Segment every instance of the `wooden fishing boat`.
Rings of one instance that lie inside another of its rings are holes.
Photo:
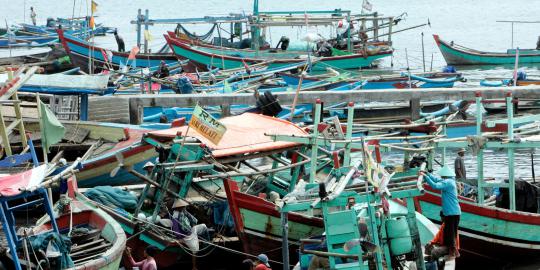
[[[0,48],[21,47],[41,47],[46,46],[53,43],[57,41],[58,37],[54,36],[18,36],[8,36],[0,38]]]
[[[74,65],[79,66],[83,71],[88,72],[90,59],[93,64],[92,68],[94,73],[101,71],[108,62],[114,69],[118,69],[123,65],[130,65],[139,68],[143,68],[159,66],[162,60],[169,65],[173,65],[178,63],[178,59],[173,54],[163,54],[153,53],[149,54],[139,53],[134,56],[134,60],[128,59],[131,52],[121,52],[113,51],[91,45],[87,42],[67,34],[62,30],[60,28],[57,32],[63,47],[71,58]],[[108,51],[112,52],[112,59],[108,59],[107,52]],[[186,71],[190,72],[195,71],[187,69]]]
[[[488,52],[480,51],[461,46],[452,42],[443,41],[438,35],[433,35],[435,41],[448,65],[490,65],[511,64],[515,64],[516,53],[516,49],[510,49],[505,52]],[[532,49],[519,49],[519,63],[540,63],[540,51]]]
[[[352,81],[362,79],[368,81],[361,89],[404,89],[411,88],[449,88],[453,87],[455,82],[464,80],[461,74],[457,73],[447,73],[433,72],[435,73],[415,74],[411,74],[410,80],[407,74],[370,77],[364,77],[358,78],[350,74],[345,73],[338,75],[349,81]],[[289,85],[298,85],[299,79],[300,79],[298,75],[286,73],[279,73],[278,75]],[[303,83],[307,83],[320,80],[328,77],[328,75],[316,76],[308,76],[303,78]]]
[[[502,100],[485,100],[483,104],[484,109],[488,112],[493,113],[501,112],[506,110],[506,103]],[[515,105],[517,110],[527,110],[536,109],[540,108],[540,99],[518,99]],[[514,86],[513,79],[505,79],[494,81],[490,79],[485,79],[479,82],[481,86],[490,87]],[[534,79],[528,78],[524,72],[520,71],[519,70],[515,86],[521,86],[540,85],[540,79]]]
[[[79,163],[75,163],[56,176],[45,179],[50,172],[51,167],[45,164],[17,174],[0,177],[2,200],[2,208],[1,206],[3,231],[6,235],[9,251],[8,257],[13,261],[15,269],[22,269],[22,264],[31,269],[47,268],[53,265],[61,265],[62,269],[118,269],[126,243],[126,236],[119,224],[110,216],[98,208],[87,204],[79,200],[82,195],[78,193],[75,179],[71,177],[68,181],[68,192],[55,208],[57,213],[52,208],[46,188],[52,184],[60,181],[61,177],[69,177]],[[21,208],[21,199],[24,199],[23,207],[31,207],[42,204],[47,214],[32,227],[21,230],[16,230],[16,216],[13,212]],[[27,255],[27,245],[31,246],[33,257]],[[69,244],[63,241],[69,238]]]
[[[117,155],[123,155],[125,166],[133,166],[134,169],[142,172],[142,167],[148,160],[154,160],[157,154],[152,146],[144,145],[141,144],[141,139],[144,133],[148,132],[148,129],[136,126],[117,124],[92,122],[64,121],[63,124],[67,131],[63,141],[53,146],[50,156],[53,157],[60,153],[69,161],[74,160],[75,157],[84,156],[82,163],[83,168],[76,173],[77,180],[80,187],[90,187],[100,185],[121,185],[137,183],[139,180],[124,169],[120,170],[114,177],[110,176],[111,171],[118,166]],[[39,123],[26,122],[27,129],[39,135]],[[38,143],[35,147],[39,147]]]
[[[308,57],[299,52],[277,52],[275,53],[262,51],[258,52],[250,50],[241,50],[226,48],[217,48],[192,45],[181,40],[172,38],[166,34],[165,37],[173,52],[179,59],[187,59],[200,64],[205,67],[216,67],[226,69],[242,67],[246,64],[253,64],[269,60],[274,60],[270,66],[277,66],[304,61]],[[324,70],[328,66],[343,69],[355,69],[365,67],[369,67],[374,60],[392,55],[392,50],[386,51],[375,52],[371,55],[367,55],[362,53],[355,53],[338,56],[323,57],[319,59],[319,64],[314,66],[314,70],[320,69]]]
[[[224,118],[220,120],[228,129],[220,143],[215,144],[196,131],[185,126],[164,130],[150,132],[144,138],[145,144],[156,149],[170,149],[169,153],[162,152],[154,170],[148,178],[136,173],[147,185],[138,201],[142,202],[151,197],[147,193],[150,186],[154,186],[168,197],[177,198],[183,198],[189,202],[198,203],[223,202],[226,197],[221,178],[226,172],[230,175],[238,174],[239,169],[233,168],[233,164],[244,163],[250,161],[254,162],[268,156],[276,157],[282,153],[296,150],[298,144],[287,142],[274,142],[265,134],[277,128],[298,135],[306,134],[303,130],[291,123],[270,117],[251,113],[246,113],[242,115]],[[156,260],[161,267],[167,266],[177,261],[179,257],[187,255],[181,242],[176,234],[169,228],[161,226],[151,226],[157,222],[157,217],[152,216],[156,208],[161,209],[163,197],[153,197],[156,206],[145,207],[140,202],[136,211],[128,213],[111,207],[102,208],[119,221],[128,235],[133,235],[132,245],[143,246],[139,243],[146,243],[157,247],[163,251]],[[178,149],[178,135],[188,132],[185,147]],[[147,218],[143,219],[152,229],[143,229],[138,225],[141,221],[141,214]],[[183,170],[187,174],[175,175],[169,180],[170,172],[175,170]],[[197,219],[209,221],[208,225],[215,223],[211,217],[198,216]],[[202,151],[209,151],[207,156],[201,155]],[[176,158],[181,150],[183,158]],[[175,161],[180,162],[185,165],[175,165]],[[163,189],[166,184],[168,190]],[[214,175],[212,179],[208,174]]]
[[[17,65],[36,63],[52,61],[56,59],[66,55],[64,50],[60,47],[52,46],[54,47],[50,50],[45,51],[41,49],[35,49],[39,51],[34,53],[35,52],[30,51],[30,53],[25,52],[24,54],[19,54],[15,51],[13,52],[14,56],[8,57],[4,57],[0,58],[0,66],[6,66],[4,65],[15,66],[19,66]]]

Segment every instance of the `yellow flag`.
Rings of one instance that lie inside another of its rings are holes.
[[[144,39],[149,42],[153,41],[153,37],[149,31],[150,30],[144,30]]]
[[[92,14],[96,12],[97,12],[97,10],[98,4],[94,1],[92,0],[91,3],[91,10]]]

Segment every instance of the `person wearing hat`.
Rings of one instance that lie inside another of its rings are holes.
[[[198,220],[190,213],[186,210],[186,206],[188,206],[188,204],[185,200],[181,199],[176,199],[172,207],[173,211],[172,220],[172,230],[176,232],[177,238],[181,239],[184,243],[195,255],[199,250],[199,236],[207,240],[209,239],[207,226],[203,223],[198,225]],[[192,270],[198,269],[196,267],[196,256],[192,255]]]
[[[161,60],[159,68],[153,73],[153,76],[157,78],[165,78],[169,76],[170,75],[170,71],[165,61],[163,60]]]
[[[457,181],[465,182],[465,184],[467,179],[466,176],[466,171],[464,161],[464,157],[466,150],[462,148],[458,150],[457,154],[458,154],[454,162],[454,169]]]
[[[152,246],[148,246],[144,251],[144,255],[145,259],[141,261],[137,262],[133,259],[130,246],[129,248],[128,246],[125,252],[128,258],[131,263],[132,267],[138,267],[138,269],[143,270],[157,270],[157,266],[156,262],[154,258],[157,254],[158,250],[156,247]]]
[[[460,219],[461,211],[458,199],[457,188],[455,178],[454,180],[455,174],[448,166],[443,166],[438,172],[441,178],[439,178],[430,173],[426,173],[425,171],[420,171],[420,174],[433,189],[441,190],[442,204],[442,217],[444,225],[443,236],[443,241],[445,246],[448,247],[450,257],[459,257],[459,252],[456,246],[456,239],[458,232],[458,227]]]
[[[271,270],[270,264],[268,263],[269,259],[268,259],[267,255],[263,254],[259,254],[255,262],[255,266],[254,270]]]

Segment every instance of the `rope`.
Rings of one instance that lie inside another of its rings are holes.
[[[247,253],[231,249],[205,240],[200,240],[202,239],[198,238],[200,242],[222,249],[229,252],[254,258],[257,258],[257,256],[252,254]],[[146,224],[147,226],[152,227],[158,228],[161,231],[167,231],[174,234],[178,234],[183,235],[185,238],[187,235],[173,231],[170,229],[156,225],[146,220],[140,219],[137,217],[132,216],[132,220],[133,219]],[[107,206],[101,204],[97,202],[92,201],[92,203],[96,204],[97,207],[101,207],[109,210],[110,211],[115,211],[115,209],[113,209]],[[272,260],[269,260],[270,262],[279,264],[283,265],[283,262],[276,261]],[[173,239],[175,242],[179,242],[177,240]]]

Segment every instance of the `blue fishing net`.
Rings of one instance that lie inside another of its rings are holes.
[[[113,208],[119,208],[127,210],[134,210],[137,206],[137,197],[129,192],[116,187],[108,186],[98,186],[88,190],[88,191],[84,193],[88,198],[99,203],[107,206]]]

